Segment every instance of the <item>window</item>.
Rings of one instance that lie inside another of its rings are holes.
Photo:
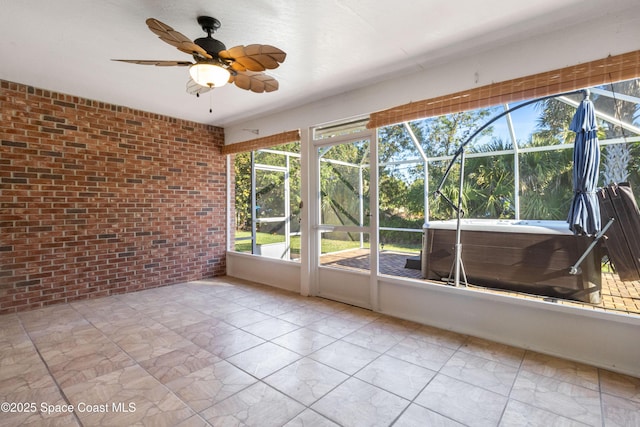
[[[572,195],[571,179],[573,135],[568,126],[582,95],[577,95],[539,102],[517,110],[496,121],[466,145],[465,184],[463,195],[463,205],[467,217],[486,218],[549,219],[564,220]],[[445,173],[456,149],[477,129],[505,109],[518,108],[517,104],[457,113],[379,128],[380,196],[381,209],[387,215],[396,209],[403,209],[405,218],[414,217],[424,211],[423,219],[445,219],[453,216],[446,202],[433,199],[433,194]],[[640,80],[633,80],[592,89],[591,97],[596,108],[600,126],[600,143],[602,148],[601,183],[630,181],[639,184],[637,157],[639,153],[640,129],[637,124],[640,107]],[[452,200],[457,199],[459,166],[454,164],[442,190],[443,194]],[[423,201],[425,182],[430,200]]]
[[[572,196],[572,160],[574,133],[567,129],[583,94],[576,94],[528,104],[524,101],[512,104],[444,115],[379,128],[379,192],[381,259],[385,250],[397,249],[409,254],[419,245],[420,232],[424,221],[451,219],[457,217],[450,200],[455,204],[458,200],[460,168],[459,162],[451,163],[455,152],[473,133],[494,117],[504,114],[466,145],[462,201],[465,218],[540,220],[566,220]],[[640,194],[640,78],[591,88],[590,97],[594,103],[599,126],[599,138],[602,152],[600,185],[628,181],[635,190],[636,200]],[[396,269],[398,276],[415,277],[412,273]],[[440,198],[433,195],[442,183]],[[610,266],[604,265],[605,273],[610,272]],[[447,178],[442,180],[451,165]]]
[[[234,161],[235,189],[235,239],[233,247],[235,251],[285,260],[299,260],[300,248],[300,165],[299,142],[293,142],[255,151],[236,154]]]

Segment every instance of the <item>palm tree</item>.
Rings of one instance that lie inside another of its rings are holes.
[[[640,147],[636,144],[623,143],[606,145],[602,150],[601,164],[602,182],[604,184],[623,182],[631,180],[637,183],[640,179],[638,154],[640,156]],[[539,104],[542,112],[539,120],[537,136],[552,143],[555,137],[557,143],[573,143],[574,134],[567,130],[573,116],[575,108],[555,100],[549,100]],[[593,100],[596,111],[602,111],[623,122],[633,124],[637,121],[640,107],[637,103],[629,102],[615,98],[615,93],[636,96],[640,96],[640,79],[604,85],[602,89],[614,92],[614,97],[593,95]],[[600,120],[599,139],[609,139],[627,136],[628,132],[618,125],[604,120]],[[576,95],[576,100],[580,100],[580,95]]]
[[[629,180],[630,174],[630,167],[632,160],[632,147],[627,143],[621,144],[613,144],[605,147],[602,158],[602,170],[603,180],[605,185],[613,183],[625,182]],[[612,112],[612,116],[621,121],[627,123],[634,123],[639,106],[636,104],[604,96],[599,96],[594,99],[594,104],[597,110]],[[640,95],[640,79],[622,82],[605,86],[604,89],[609,90],[614,93],[621,93],[636,96]],[[608,122],[603,121],[602,126],[605,138],[611,138],[625,136],[625,131],[618,125]]]
[[[550,150],[548,151],[535,151],[521,154],[519,159],[520,171],[520,218],[525,219],[539,219],[560,220],[566,218],[572,196],[572,155],[571,150]],[[548,144],[538,141],[535,134],[526,146],[530,147],[543,146]]]
[[[533,151],[521,154],[519,159],[520,165],[520,215],[522,219],[540,219],[559,220],[566,219],[572,197],[572,151],[567,149],[566,150]],[[574,134],[568,129],[576,108],[554,99],[537,102],[536,106],[540,113],[536,130],[522,148],[548,147],[563,144],[569,144],[573,142]],[[581,95],[573,95],[576,101],[581,100]]]

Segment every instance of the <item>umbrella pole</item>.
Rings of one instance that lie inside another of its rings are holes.
[[[588,255],[593,249],[600,239],[608,229],[613,223],[615,220],[612,216],[608,222],[602,229],[602,230],[597,233],[593,241],[573,266],[570,267],[569,272],[572,275],[576,275],[580,274],[582,270],[581,271],[580,265]]]
[[[464,178],[464,161],[465,163],[464,149],[461,150],[460,157],[460,165],[459,188],[457,212],[456,236],[455,251],[454,287],[460,286],[460,277],[461,269],[464,274],[464,269],[462,263],[462,254],[461,231],[461,218],[463,214],[462,201]],[[466,275],[465,273],[464,281],[465,287],[467,284],[466,279]]]

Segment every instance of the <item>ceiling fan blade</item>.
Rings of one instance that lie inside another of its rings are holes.
[[[153,18],[147,18],[146,23],[152,32],[159,36],[160,39],[167,43],[188,54],[196,55],[208,59],[212,59],[212,56],[207,53],[203,48],[194,43],[185,36],[168,25],[161,22]]]
[[[202,86],[197,83],[191,78],[188,79],[186,86],[186,92],[192,95],[197,95],[211,91],[214,87]]]
[[[257,93],[272,92],[279,88],[279,84],[276,79],[263,73],[258,73],[247,71],[249,72],[239,72],[230,78],[235,84],[237,87]]]
[[[252,44],[247,46],[236,46],[227,50],[220,51],[218,54],[220,58],[234,61],[232,68],[237,71],[243,71],[247,70],[259,72],[268,69],[275,69],[286,59],[286,53],[276,47],[269,45]]]
[[[115,59],[111,60],[116,61],[130,63],[142,65],[169,66],[189,66],[194,64],[189,61],[184,61],[162,60],[133,60]]]
[[[280,49],[270,45],[264,45],[254,44],[246,47],[246,51],[251,55],[256,55],[267,56],[273,61],[278,64],[273,67],[275,68],[281,63],[285,61],[286,57],[286,53]]]

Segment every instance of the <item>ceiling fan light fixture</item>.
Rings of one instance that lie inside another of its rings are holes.
[[[228,81],[230,77],[230,72],[226,69],[218,65],[209,63],[198,63],[191,66],[189,70],[192,79],[201,86],[210,87],[220,87],[225,85]]]

